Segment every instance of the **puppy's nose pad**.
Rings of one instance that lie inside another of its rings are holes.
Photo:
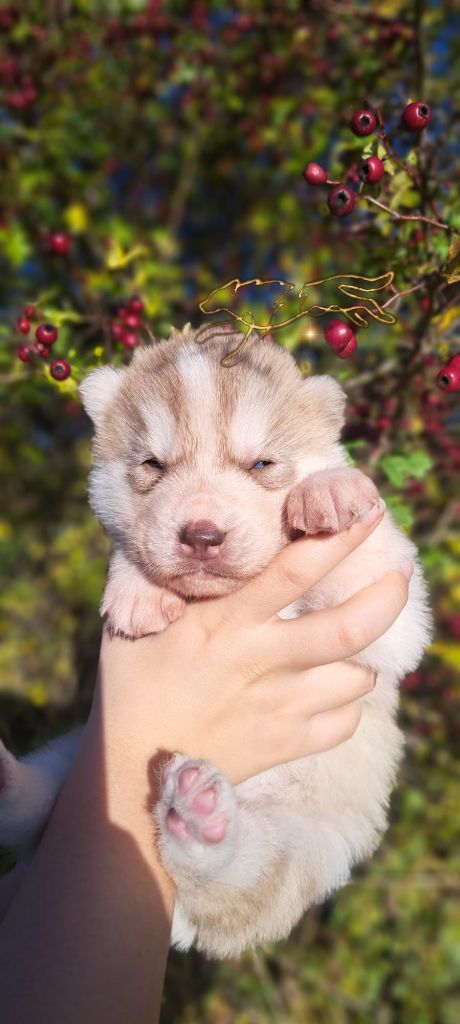
[[[179,533],[179,539],[181,543],[190,547],[198,554],[208,553],[210,549],[219,547],[225,539],[226,533],[218,528],[215,524],[209,521],[199,521],[185,524],[181,529]]]

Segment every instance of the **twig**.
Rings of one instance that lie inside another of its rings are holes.
[[[454,498],[446,505],[436,523],[431,531],[419,538],[419,542],[429,547],[438,545],[450,535],[450,528],[453,522],[458,520],[460,502],[458,498]]]
[[[411,215],[407,214],[401,214],[382,203],[378,200],[370,196],[361,194],[360,198],[364,199],[388,213],[393,217],[398,220],[423,222],[450,232],[454,230],[451,226],[440,221],[436,221],[425,216],[419,213]]]
[[[23,381],[29,378],[13,373],[0,374],[0,384],[6,384],[15,383]]]
[[[345,385],[347,392],[358,388],[362,385],[374,380],[380,377],[384,377],[390,374],[397,366],[397,360],[394,358],[388,358],[385,362],[381,363],[378,367],[355,376],[347,380]]]
[[[417,284],[412,287],[401,292],[394,291],[395,293],[386,303],[382,304],[382,308],[385,308],[394,302],[398,300],[415,291],[426,287],[426,281],[424,280]]]

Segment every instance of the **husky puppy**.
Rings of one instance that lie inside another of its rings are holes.
[[[345,397],[337,382],[326,376],[303,378],[290,353],[268,339],[248,342],[235,366],[223,367],[220,360],[235,347],[234,338],[217,333],[204,344],[198,344],[190,327],[161,343],[138,350],[127,369],[104,367],[92,371],[80,387],[84,405],[95,426],[94,463],[89,486],[92,510],[114,540],[114,550],[101,608],[111,632],[134,638],[166,629],[182,612],[186,601],[230,593],[261,571],[283,546],[302,533],[339,532],[380,499],[373,482],[350,464],[339,439],[344,420]],[[211,764],[175,755],[163,771],[162,794],[154,815],[162,861],[178,887],[172,942],[184,950],[193,944],[207,955],[220,958],[239,954],[246,946],[287,936],[304,911],[346,883],[353,865],[373,853],[386,826],[388,797],[402,753],[404,739],[395,721],[399,680],[419,664],[431,627],[425,586],[415,547],[387,513],[366,541],[299,601],[279,613],[284,619],[339,603],[410,558],[415,562],[408,603],[392,627],[356,659],[378,672],[376,688],[362,699],[363,715],[356,733],[338,748],[276,767],[233,787]],[[44,826],[78,744],[77,731],[18,761],[3,747],[0,753],[0,843],[28,856]]]

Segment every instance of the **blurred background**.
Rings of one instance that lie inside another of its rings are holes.
[[[343,272],[373,276],[393,270],[394,287],[378,297],[398,318],[392,327],[371,320],[356,332],[358,347],[348,359],[339,358],[322,336],[327,319],[302,319],[275,337],[294,351],[304,373],[329,372],[341,382],[349,398],[345,442],[355,463],[372,475],[401,526],[419,544],[436,611],[436,637],[423,665],[403,685],[401,718],[407,735],[407,757],[392,802],[391,827],[378,854],[333,901],[309,913],[289,941],[266,946],[235,961],[208,963],[196,954],[170,956],[162,1020],[166,1024],[261,1024],[310,1021],[325,1024],[456,1024],[460,1018],[459,822],[460,658],[460,371],[453,372],[452,391],[438,388],[436,377],[460,349],[460,291],[459,8],[454,2],[333,0],[235,3],[55,0],[0,5],[0,396],[1,440],[0,737],[21,753],[85,716],[93,685],[100,630],[98,608],[110,546],[85,503],[91,430],[78,401],[77,385],[88,369],[105,362],[127,363],[132,346],[170,335],[171,325],[200,324],[198,301],[232,277],[277,277],[297,284]],[[351,215],[338,218],[325,203],[330,189],[307,185],[302,172],[310,160],[325,166],[330,179],[346,183],[358,200]],[[433,119],[424,131],[402,131],[399,118],[407,103],[421,100],[430,105]],[[16,351],[20,345],[34,349],[35,330],[44,321],[57,325],[58,337],[49,356]],[[381,136],[356,137],[348,127],[354,111],[376,111]],[[357,169],[372,154],[384,159],[385,173],[378,185],[360,186]],[[137,295],[137,319],[126,326],[126,301]],[[338,301],[331,285],[324,285],[321,305]]]

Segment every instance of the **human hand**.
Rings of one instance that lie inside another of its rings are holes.
[[[297,540],[282,550],[261,574],[240,590],[225,597],[187,605],[183,617],[162,633],[132,642],[104,635],[101,648],[100,673],[93,714],[103,709],[105,740],[141,763],[148,763],[155,751],[187,753],[190,757],[211,760],[234,784],[279,763],[329,749],[349,738],[357,727],[361,712],[359,699],[371,690],[375,681],[373,671],[345,659],[353,657],[387,631],[402,610],[408,598],[408,578],[401,572],[392,572],[337,607],[313,612],[294,620],[280,620],[276,613],[298,598],[336,566],[370,534],[383,516],[384,508],[376,505],[369,516],[338,535]]]

